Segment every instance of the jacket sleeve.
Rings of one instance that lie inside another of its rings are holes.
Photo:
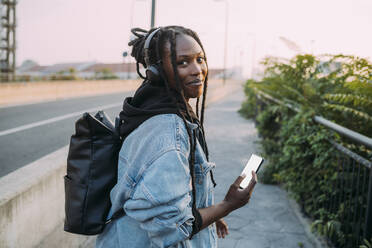
[[[127,215],[139,221],[142,228],[147,231],[150,239],[154,247],[169,247],[189,238],[192,232],[193,217],[191,205],[191,180],[188,160],[183,153],[178,150],[174,149],[164,153],[148,166],[144,172],[141,179],[135,187],[132,197],[125,202],[124,207]]]

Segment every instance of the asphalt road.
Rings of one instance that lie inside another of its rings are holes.
[[[133,92],[121,92],[121,93],[70,99],[18,106],[4,108],[0,108],[0,177],[1,177],[50,153],[64,146],[68,145],[70,137],[74,132],[74,122],[81,116],[81,112],[88,110],[91,112],[102,109],[109,115],[112,120],[119,114],[124,98],[133,94]]]
[[[70,137],[74,132],[74,124],[76,120],[82,116],[83,112],[87,112],[94,113],[98,110],[104,110],[113,121],[120,111],[125,97],[133,95],[134,91],[128,91],[115,94],[110,94],[69,99],[8,107],[0,107],[0,177],[4,176],[60,148],[69,144]],[[212,102],[217,100],[223,96],[222,92],[226,90],[221,83],[210,83],[208,87],[208,101]]]

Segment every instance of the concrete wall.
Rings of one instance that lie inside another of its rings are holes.
[[[68,151],[68,147],[64,147],[0,179],[0,247],[4,248],[11,247],[76,247],[83,246],[90,241],[89,237],[70,234],[63,231],[64,209],[64,190],[63,177],[66,173],[66,160]]]
[[[75,80],[77,81],[60,81],[38,82],[16,83],[0,83],[0,106],[7,106],[17,104],[21,104],[45,101],[50,101],[75,97],[79,97],[122,92],[129,91],[137,89],[141,82],[140,80],[107,80],[81,81]]]

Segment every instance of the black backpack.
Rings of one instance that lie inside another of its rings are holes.
[[[117,181],[117,173],[118,155],[121,145],[121,139],[118,131],[119,121],[116,119],[115,127],[104,111],[99,111],[94,117],[88,113],[84,113],[82,117],[75,122],[75,134],[71,136],[68,156],[67,161],[67,174],[64,178],[65,184],[65,217],[64,230],[68,232],[79,234],[92,235],[98,234],[102,232],[105,225],[112,220],[120,217],[125,214],[122,208],[106,221],[109,210],[111,206],[110,197],[110,192]]]

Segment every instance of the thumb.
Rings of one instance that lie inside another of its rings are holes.
[[[237,178],[234,182],[233,185],[237,187],[239,187],[241,183],[244,179],[246,176],[246,174],[242,173],[244,174],[242,174],[239,176]]]

